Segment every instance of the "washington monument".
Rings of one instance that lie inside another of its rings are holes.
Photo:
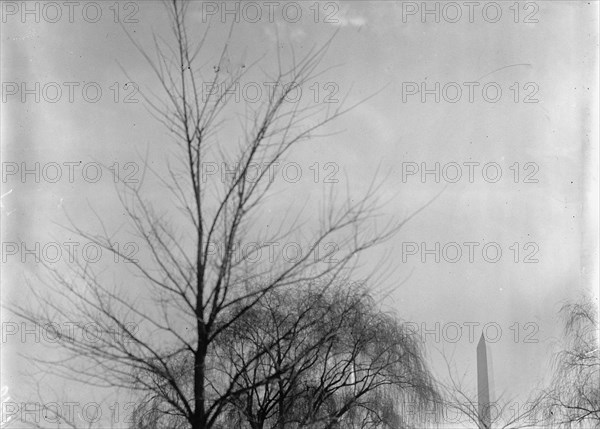
[[[488,364],[486,344],[484,337],[483,332],[477,346],[477,377],[478,399],[478,409],[479,429],[491,429],[490,401],[488,373]]]

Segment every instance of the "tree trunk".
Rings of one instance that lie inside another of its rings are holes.
[[[284,386],[283,381],[279,377],[278,384],[279,391],[278,408],[278,428],[281,429],[285,429],[285,398],[283,394]]]
[[[194,371],[194,412],[192,424],[192,429],[208,429],[207,425],[207,421],[205,413],[205,366],[207,350],[206,343],[206,331],[204,322],[202,319],[198,319],[197,325],[198,333],[198,346],[195,354]]]

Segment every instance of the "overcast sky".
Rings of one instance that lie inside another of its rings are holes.
[[[485,324],[493,362],[495,389],[521,396],[544,379],[561,327],[557,312],[564,301],[575,299],[597,282],[594,193],[597,188],[597,46],[598,2],[557,1],[520,3],[517,9],[512,2],[479,2],[471,9],[458,1],[459,9],[428,1],[429,10],[440,9],[439,23],[434,13],[422,15],[422,2],[369,1],[316,3],[302,2],[302,16],[296,18],[297,5],[272,4],[272,18],[264,1],[247,8],[234,28],[230,52],[231,68],[251,62],[264,55],[263,68],[273,67],[278,42],[286,60],[292,46],[298,54],[325,42],[338,30],[322,66],[329,69],[301,97],[314,97],[317,103],[346,99],[349,104],[378,93],[331,125],[332,135],[310,141],[285,160],[301,167],[302,177],[297,183],[281,180],[285,195],[269,200],[275,217],[293,200],[304,202],[322,197],[326,177],[338,179],[334,190],[356,197],[365,192],[373,176],[382,181],[380,192],[385,216],[405,217],[440,195],[406,225],[385,247],[365,258],[364,263],[372,266],[384,255],[389,258],[390,274],[378,289],[383,305],[403,319],[441,335],[437,343],[433,333],[424,337],[433,371],[444,373],[436,348],[453,354],[459,372],[468,371],[467,381],[474,384],[475,346]],[[130,162],[141,164],[143,155],[159,169],[171,150],[169,132],[150,116],[142,99],[126,82],[161,94],[156,80],[125,32],[147,49],[152,49],[152,33],[170,38],[168,18],[160,2],[120,2],[118,18],[112,2],[79,2],[69,23],[69,9],[62,5],[60,18],[48,4],[32,2],[27,7],[39,7],[40,18],[2,4],[2,225],[3,243],[66,241],[67,236],[55,223],[65,224],[64,209],[83,226],[95,227],[91,206],[115,229],[120,223],[114,184],[107,172],[94,184],[94,164],[84,174],[83,166],[96,161],[115,166],[121,174],[141,175]],[[210,16],[213,28],[201,64],[214,65],[233,15],[222,16],[223,2],[194,2],[187,18],[195,36],[202,33]],[[16,256],[3,253],[3,297],[20,294],[25,277],[42,268],[30,259],[22,264],[20,248]],[[14,355],[23,345],[10,343],[3,354],[2,383],[15,392],[22,383]],[[260,73],[239,97],[253,98],[257,87],[268,90]],[[39,184],[34,181],[36,173],[21,177],[22,162],[30,169],[40,162]],[[55,184],[48,180],[56,175],[49,162],[60,164],[62,176]],[[439,164],[439,184],[434,173],[421,176],[423,166],[434,171]],[[103,91],[98,102],[92,102],[98,86]],[[74,172],[73,184],[68,180],[69,164]],[[22,95],[23,84],[34,92]],[[464,328],[456,341],[456,325]],[[73,90],[73,102],[69,102],[69,84]],[[139,103],[125,103],[127,95]],[[124,270],[115,264],[117,275]]]

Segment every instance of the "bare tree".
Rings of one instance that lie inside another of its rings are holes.
[[[556,356],[554,363],[555,373],[544,404],[548,423],[554,427],[588,427],[600,428],[600,357],[598,345],[599,337],[598,316],[597,309],[590,298],[583,298],[578,302],[566,304],[560,310],[564,321],[564,348]]]
[[[360,285],[337,284],[333,285],[314,285],[294,291],[273,291],[248,317],[240,318],[219,350],[217,361],[226,363],[222,371],[237,382],[247,392],[231,402],[233,407],[252,429],[305,427],[328,428],[338,425],[350,428],[400,428],[409,423],[401,414],[398,405],[402,400],[411,400],[421,408],[437,400],[432,381],[426,368],[419,342],[392,317],[379,311],[366,289]],[[259,360],[247,361],[255,354],[255,350],[267,347],[270,351]],[[262,386],[259,380],[272,379],[271,383]]]
[[[275,82],[267,100],[258,107],[248,105],[238,127],[237,116],[228,110],[231,98],[225,94],[260,63],[242,64],[234,70],[223,70],[231,52],[232,27],[215,64],[199,61],[210,31],[195,41],[185,20],[191,3],[173,0],[165,3],[173,29],[173,44],[158,36],[154,39],[156,51],[152,55],[133,40],[160,83],[163,96],[142,92],[154,118],[166,126],[174,142],[171,149],[179,163],[174,166],[169,163],[166,176],[147,163],[146,174],[161,181],[178,210],[153,202],[144,186],[148,177],[138,185],[124,183],[119,196],[127,223],[138,239],[141,252],[135,257],[117,244],[116,236],[97,214],[98,228],[95,232],[70,220],[69,231],[128,262],[135,277],[136,287],[127,287],[104,271],[75,256],[66,268],[47,265],[48,272],[29,287],[34,298],[30,303],[17,302],[9,307],[16,315],[39,326],[69,322],[82,329],[92,323],[100,340],[92,342],[61,331],[56,344],[62,354],[57,359],[36,358],[48,371],[89,386],[128,389],[149,400],[150,411],[178,419],[178,424],[196,429],[214,428],[226,409],[253,389],[278,381],[288,368],[266,373],[246,386],[235,376],[225,380],[211,365],[211,356],[218,355],[218,347],[241,319],[251,317],[256,306],[272,291],[323,279],[347,282],[362,253],[392,236],[404,223],[394,221],[376,226],[376,186],[373,182],[363,198],[354,197],[339,205],[333,195],[322,211],[317,227],[303,228],[299,216],[261,229],[260,219],[273,187],[268,173],[296,146],[314,136],[326,125],[355,106],[342,103],[334,109],[317,105],[286,102],[292,92],[323,72],[319,67],[332,40],[298,58],[292,50],[288,68],[278,52],[278,63],[270,81]],[[326,343],[327,358],[320,361],[324,378],[307,405],[317,417],[331,395],[342,388],[372,390],[372,383],[390,385],[388,368],[410,362],[411,369],[421,364],[417,356],[401,353],[393,324],[386,319],[376,319],[377,329],[370,327],[355,333],[349,350],[338,350],[336,342]],[[253,263],[249,254],[238,256],[237,246],[252,238],[261,243],[281,243],[299,237],[308,237],[304,251],[292,261]],[[216,155],[236,169],[222,181],[203,181],[203,162]],[[244,356],[246,368],[259,363],[272,349],[266,346]],[[239,129],[235,149],[220,143],[219,133]],[[329,241],[335,242],[338,250],[334,258],[315,250]],[[335,414],[340,417],[356,405],[356,397],[341,402]],[[265,167],[250,181],[247,175],[256,162]],[[328,376],[354,373],[355,382]],[[202,91],[206,87],[224,87],[225,91]],[[380,335],[391,336],[379,345]],[[215,242],[222,251],[213,252]]]

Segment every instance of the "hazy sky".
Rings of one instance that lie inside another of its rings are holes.
[[[322,66],[329,69],[301,97],[314,97],[317,103],[346,99],[349,104],[381,91],[333,124],[335,134],[306,143],[286,160],[300,166],[303,177],[296,183],[283,182],[285,195],[270,200],[274,217],[292,201],[321,198],[326,176],[338,179],[335,190],[360,197],[374,176],[383,182],[377,192],[386,203],[382,213],[404,218],[443,191],[433,203],[411,220],[389,244],[365,258],[365,264],[374,264],[385,254],[393,270],[379,290],[392,291],[381,302],[400,317],[441,335],[436,343],[434,332],[424,337],[434,371],[444,374],[436,348],[453,353],[459,372],[468,371],[467,381],[474,386],[475,348],[483,327],[493,343],[498,327],[503,331],[491,348],[496,390],[521,395],[543,380],[561,325],[556,314],[564,300],[574,299],[597,282],[594,217],[597,213],[597,121],[597,2],[556,1],[520,2],[475,2],[471,10],[462,1],[449,6],[435,2],[338,2],[301,2],[302,15],[294,23],[297,3],[272,3],[272,21],[267,3],[256,2],[245,8],[233,33],[230,55],[232,69],[264,55],[263,68],[273,67],[278,42],[286,60],[292,46],[298,54],[324,42],[338,30]],[[160,94],[157,82],[124,30],[147,49],[152,49],[151,33],[170,38],[168,17],[159,1],[127,2],[79,2],[69,23],[69,8],[61,6],[61,17],[46,3],[30,2],[29,9],[39,8],[39,23],[34,14],[21,16],[21,2],[2,3],[2,215],[3,251],[6,243],[66,241],[66,235],[55,223],[65,223],[64,208],[82,225],[96,226],[89,207],[94,207],[113,228],[120,224],[113,182],[106,172],[96,183],[84,179],[82,166],[96,161],[112,165],[122,174],[141,175],[133,168],[147,152],[149,162],[161,169],[173,145],[166,129],[151,118],[141,97],[124,84],[131,82]],[[211,68],[234,16],[220,13],[232,3],[194,1],[187,19],[194,35],[203,33],[210,12],[213,30],[200,62]],[[18,296],[25,277],[40,265],[3,252],[2,294]],[[15,391],[21,383],[12,354],[23,347],[10,342],[5,348],[2,384]],[[254,97],[256,86],[267,92],[266,80],[260,73],[239,97]],[[39,184],[35,182],[36,172],[21,178],[22,162],[31,169],[40,162]],[[62,177],[53,184],[54,166],[42,168],[52,162],[61,165]],[[423,167],[434,171],[439,164],[439,184],[434,173],[421,176]],[[87,179],[96,177],[93,163],[85,172]],[[126,95],[139,99],[140,103],[124,103]],[[103,91],[97,102],[91,102],[98,87]],[[68,180],[69,164],[74,172],[73,184]],[[23,96],[22,85],[34,91]],[[315,162],[320,175],[314,184]],[[433,12],[422,16],[423,5]],[[73,102],[69,101],[69,87],[73,88]],[[456,325],[464,328],[457,338]]]

